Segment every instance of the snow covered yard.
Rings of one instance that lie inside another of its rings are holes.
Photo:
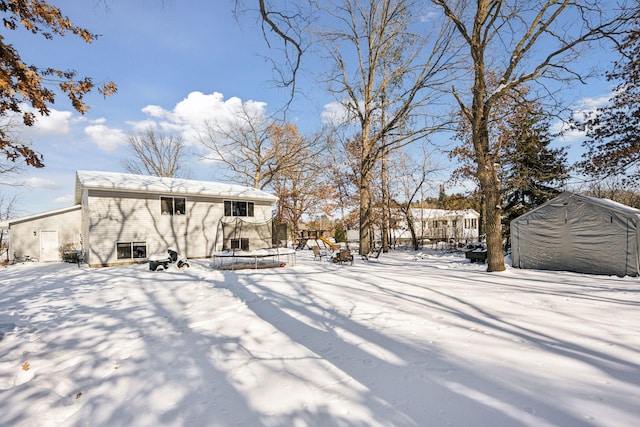
[[[146,265],[98,269],[79,268],[74,264],[26,264],[0,269],[0,426],[372,426],[636,426],[640,420],[640,279],[510,269],[500,274],[486,274],[484,265],[471,264],[459,255],[403,252],[381,255],[378,260],[341,266],[314,260],[310,250],[299,253],[297,265],[273,269],[230,271],[211,270],[211,261],[194,261],[189,269],[150,272]]]

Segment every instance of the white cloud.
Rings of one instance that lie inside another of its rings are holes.
[[[321,114],[321,119],[323,123],[332,124],[341,124],[346,122],[348,117],[348,113],[345,107],[340,103],[336,101],[324,105],[323,110]]]
[[[84,131],[91,141],[97,145],[102,151],[114,151],[120,146],[126,144],[126,134],[122,130],[110,128],[104,124],[99,123],[87,126]]]
[[[70,123],[73,117],[73,113],[69,111],[63,111],[51,110],[49,116],[39,116],[33,127],[37,135],[41,136],[46,135],[53,135],[62,136],[70,134]]]
[[[597,108],[607,105],[610,99],[615,94],[612,92],[598,97],[586,97],[581,99],[572,109],[572,118],[578,121],[584,120],[585,116],[596,112]],[[585,137],[585,132],[573,129],[572,130],[567,122],[558,120],[560,121],[553,123],[550,130],[554,133],[562,132],[561,140],[565,142],[573,142],[583,140]]]
[[[187,145],[198,145],[198,132],[208,123],[214,126],[236,121],[243,107],[253,116],[259,117],[266,114],[266,103],[252,100],[244,102],[239,97],[232,97],[225,100],[224,95],[218,92],[207,94],[197,91],[190,93],[170,110],[165,109],[156,105],[148,105],[141,110],[150,117],[139,122],[128,122],[136,130],[150,128],[158,128],[167,133],[181,133]]]
[[[439,15],[438,12],[431,10],[433,11],[428,11],[421,15],[419,17],[420,22],[430,22],[434,19],[433,18],[438,16]]]
[[[155,105],[150,105],[142,109],[142,111],[155,119],[159,119],[166,122],[185,126],[200,127],[206,121],[212,121],[216,122],[233,119],[234,115],[239,111],[242,106],[242,100],[236,97],[232,97],[225,101],[223,94],[216,92],[209,94],[205,94],[199,91],[195,91],[188,94],[186,98],[178,102],[172,110],[167,110]],[[262,109],[267,104],[249,101],[245,104],[254,109],[256,104]]]
[[[38,189],[53,190],[60,189],[61,185],[52,180],[48,179],[41,178],[35,177],[28,177],[24,182],[25,187],[32,189]]]
[[[611,98],[616,93],[611,92],[611,93],[598,97],[593,98],[591,97],[586,97],[582,99],[579,105],[581,110],[593,110],[599,107],[601,107],[607,104]]]
[[[152,105],[148,105],[142,109],[143,112],[153,117],[160,118],[164,117],[165,110],[160,107],[161,106]]]
[[[156,121],[149,119],[140,121],[132,122],[130,121],[126,123],[132,127],[132,131],[136,133],[144,131],[150,128],[152,129],[156,129],[158,127],[158,123]]]
[[[206,121],[213,126],[236,121],[243,108],[253,116],[258,117],[266,115],[266,103],[252,100],[244,102],[239,97],[232,97],[225,100],[224,95],[218,92],[207,94],[197,91],[190,93],[171,109],[165,109],[157,105],[148,105],[141,110],[148,116],[144,120],[126,122],[130,129],[110,128],[105,118],[94,119],[84,128],[84,132],[91,142],[97,145],[100,150],[111,152],[125,145],[128,131],[139,132],[149,128],[158,129],[169,134],[182,134],[185,142],[189,145],[199,146],[199,133],[204,127]],[[62,134],[70,134],[70,127],[74,121],[86,121],[85,118],[74,118],[72,112],[57,112],[41,124],[41,131]]]
[[[562,132],[560,139],[565,142],[572,142],[581,140],[585,138],[585,133],[582,131],[570,129],[570,125],[562,121],[558,121],[551,126],[551,132],[555,134]]]
[[[23,111],[33,113],[36,119],[33,126],[25,126],[23,123],[22,115],[17,113],[11,113],[7,115],[8,120],[18,125],[21,135],[26,139],[40,138],[48,136],[65,136],[70,134],[72,125],[75,120],[73,112],[69,111],[59,111],[52,108],[48,116],[41,116],[34,108],[23,104],[21,107]]]

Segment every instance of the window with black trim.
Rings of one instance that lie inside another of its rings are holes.
[[[146,242],[117,242],[117,259],[141,259],[146,258],[147,247],[146,246]]]
[[[160,197],[161,209],[161,215],[182,215],[186,214],[186,198],[170,197]]]
[[[239,250],[248,251],[249,249],[249,240],[248,238],[244,238],[236,239],[238,238],[234,239],[231,239],[231,249],[234,250]]]
[[[224,216],[245,217],[254,217],[254,202],[240,201],[224,201]]]

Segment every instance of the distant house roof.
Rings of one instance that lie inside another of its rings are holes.
[[[472,209],[456,210],[434,209],[429,209],[411,208],[411,213],[414,218],[422,218],[431,219],[447,217],[447,218],[456,217],[479,217],[479,213]]]
[[[214,182],[174,178],[169,178],[130,174],[109,172],[85,171],[76,171],[75,203],[80,203],[82,189],[95,189],[131,192],[149,192],[165,194],[175,194],[240,199],[265,201],[275,203],[278,197],[264,191],[250,187],[239,185]]]

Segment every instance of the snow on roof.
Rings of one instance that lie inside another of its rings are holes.
[[[76,196],[76,203],[80,203],[81,189],[95,189],[137,192],[150,192],[219,197],[225,197],[241,199],[259,200],[273,202],[277,201],[277,197],[271,194],[255,188],[240,185],[223,183],[175,178],[169,178],[120,173],[91,171],[77,171]]]
[[[44,217],[51,216],[68,212],[82,208],[79,204],[72,206],[63,208],[34,214],[22,217],[17,218],[13,218],[5,221],[0,222],[0,229],[8,230],[11,224],[13,224]]]
[[[614,201],[610,199],[598,198],[595,197],[576,194],[574,192],[573,196],[581,197],[592,201],[593,202],[612,209],[626,213],[634,215],[640,215],[640,210],[624,204]]]
[[[537,207],[528,212],[524,213],[521,217],[526,217],[531,212],[536,211],[549,205],[567,204],[569,200],[573,198],[578,199],[616,211],[629,215],[640,215],[640,210],[614,201],[613,200],[588,196],[568,191],[561,192],[561,194]],[[519,217],[515,219],[521,218]]]
[[[547,207],[561,204],[564,205],[568,204],[572,198],[581,200],[585,202],[600,206],[627,215],[631,215],[640,216],[640,210],[614,201],[613,200],[594,197],[571,192],[569,191],[564,191],[554,198],[542,204],[514,219],[513,221],[525,220],[531,214]]]
[[[412,215],[416,218],[436,218],[449,217],[468,216],[479,216],[478,212],[472,209],[456,210],[435,209],[427,208],[423,209],[417,208],[411,208]]]

